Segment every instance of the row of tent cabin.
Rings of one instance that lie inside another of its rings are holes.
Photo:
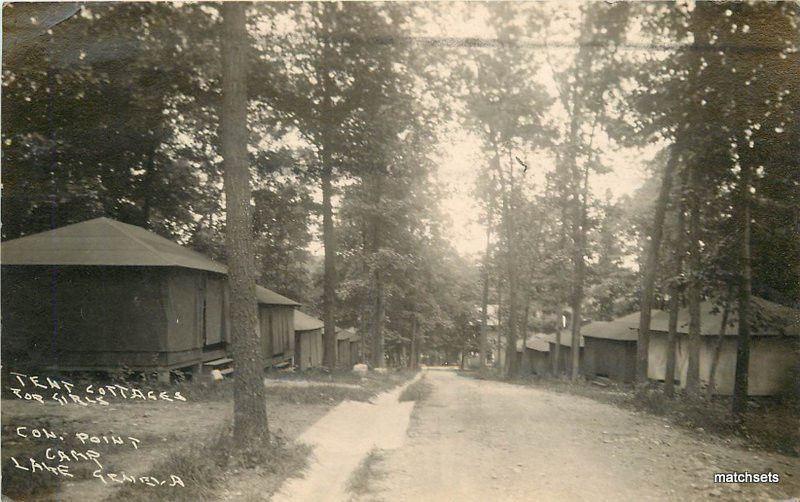
[[[229,361],[227,349],[230,339],[230,309],[226,267],[196,252],[139,227],[104,218],[91,220],[4,242],[0,248],[0,263],[2,267],[2,348],[5,365],[17,368],[52,369],[63,371],[153,371],[168,377],[170,370],[191,368],[192,373]],[[258,322],[263,355],[267,365],[284,365],[295,359],[301,369],[321,365],[322,323],[299,311],[297,302],[257,285]]]
[[[755,297],[752,301],[751,310],[756,320],[751,329],[748,392],[750,396],[766,396],[797,391],[797,379],[800,374],[800,311]],[[635,381],[639,311],[611,321],[594,321],[582,327],[579,360],[580,372],[589,378],[599,376],[627,383]],[[735,312],[731,313],[722,337],[722,312],[712,301],[701,303],[700,363],[699,368],[701,384],[708,385],[711,380],[711,371],[714,366],[714,392],[719,395],[731,395],[733,391],[736,361],[738,326]],[[648,379],[663,382],[666,372],[668,323],[670,314],[666,311],[654,309],[651,315],[651,329],[648,346]],[[528,335],[523,353],[521,339],[517,345],[518,355],[526,358],[531,372],[538,374],[552,373],[555,350],[555,335],[535,333]],[[687,308],[679,309],[676,345],[676,384],[685,387],[688,370],[689,347],[688,334],[689,316]],[[560,370],[570,373],[573,348],[569,331],[561,335]]]

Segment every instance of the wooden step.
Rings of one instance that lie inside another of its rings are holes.
[[[234,368],[230,367],[222,370],[220,370],[220,372],[222,375],[226,375],[230,374],[234,372]]]
[[[219,359],[218,359],[203,363],[205,367],[206,366],[214,367],[219,366],[223,366],[233,362],[233,359],[229,358],[221,358]]]

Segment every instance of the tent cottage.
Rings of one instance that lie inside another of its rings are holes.
[[[264,360],[267,366],[283,366],[290,363],[294,356],[295,342],[294,321],[295,307],[300,305],[292,300],[260,286],[256,286],[256,294],[258,306],[258,316]]]
[[[295,364],[300,370],[304,370],[315,367],[321,366],[323,353],[323,322],[303,312],[296,310],[294,314],[295,352]]]
[[[2,348],[5,358],[16,370],[25,368],[94,371],[115,371],[123,368],[157,372],[162,380],[169,378],[169,370],[189,368],[197,375],[205,365],[215,366],[226,359],[229,340],[229,296],[225,266],[144,229],[103,217],[4,242],[0,248],[0,262],[2,266]],[[258,300],[269,308],[277,303],[277,309],[290,309],[283,314],[292,330],[291,310],[296,303],[261,287]],[[291,344],[270,341],[279,353],[291,356]]]
[[[601,376],[624,382],[631,382],[635,380],[637,346],[637,340],[639,313],[637,312],[612,321],[595,321],[581,328],[581,333],[585,340],[584,355],[584,374],[588,376]]]
[[[524,359],[527,358],[528,367],[531,373],[539,375],[543,375],[550,372],[552,367],[549,358],[550,347],[548,341],[548,335],[541,333],[532,333],[527,336],[523,349],[522,340],[517,340],[517,353],[521,356],[518,367],[525,368]]]
[[[561,332],[561,343],[559,359],[559,367],[562,372],[570,373],[572,366],[572,345],[571,334],[568,332]],[[549,361],[550,367],[553,367],[555,354],[556,338],[555,334],[550,334],[547,339],[549,346]],[[582,335],[580,339],[579,356],[579,369],[584,367],[583,361],[584,357],[585,340]]]
[[[748,393],[754,396],[774,395],[792,388],[794,372],[800,370],[800,311],[779,305],[757,297],[752,300],[751,310],[755,321],[751,329]],[[708,384],[713,360],[717,358],[715,377],[715,393],[725,395],[732,395],[735,372],[738,326],[735,312],[729,316],[730,320],[722,341],[719,337],[722,314],[711,301],[701,303],[700,381]],[[663,380],[665,375],[667,339],[669,312],[655,309],[652,314],[650,339],[648,346],[648,378]],[[689,317],[687,308],[681,308],[678,317],[678,335],[676,347],[676,377],[684,387],[688,368],[688,329]]]
[[[336,334],[337,342],[337,365],[347,369],[358,362],[358,343],[360,339],[354,329],[351,328],[339,329]]]
[[[226,268],[202,255],[141,228],[106,218],[98,218],[2,243],[0,259],[2,266],[2,347],[6,359],[16,367],[57,368],[63,370],[112,370],[123,368],[161,371],[192,366],[224,356],[228,336]]]
[[[350,338],[349,356],[350,354],[350,367],[361,362],[361,353],[360,349],[361,345],[361,340],[360,336],[356,333]]]

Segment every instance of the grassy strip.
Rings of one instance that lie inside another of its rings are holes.
[[[318,381],[325,384],[302,386],[270,386],[267,390],[268,396],[279,401],[297,404],[337,404],[342,401],[349,400],[367,402],[379,394],[404,383],[412,378],[416,372],[402,370],[383,373],[370,372],[362,377],[351,373],[345,374],[328,374],[329,378],[305,379],[313,381]],[[353,383],[358,384],[359,388],[333,386],[329,383]],[[308,373],[304,371],[301,375]]]
[[[140,483],[126,484],[106,500],[124,502],[151,501],[154,497],[160,500],[180,501],[213,500],[217,498],[215,495],[226,479],[243,471],[252,469],[274,481],[263,494],[266,499],[278,489],[283,480],[305,469],[309,452],[308,447],[273,436],[270,441],[257,442],[250,444],[245,451],[234,449],[230,426],[226,427],[211,442],[194,444],[187,448],[174,453],[153,468],[153,475],[161,479],[170,479],[171,473],[180,477],[185,486],[169,486],[169,483],[157,488]]]
[[[730,411],[730,397],[718,396],[709,399],[704,397],[692,399],[677,393],[673,399],[665,397],[660,385],[652,385],[637,391],[631,385],[609,382],[602,387],[583,380],[575,382],[544,376],[533,376],[515,379],[504,379],[493,372],[483,376],[470,372],[462,372],[467,377],[502,381],[510,383],[533,386],[556,392],[582,396],[601,402],[612,404],[625,408],[667,418],[675,425],[716,435],[720,437],[738,437],[744,439],[751,445],[761,449],[796,457],[800,456],[800,428],[798,422],[800,407],[797,403],[779,399],[766,399],[752,400],[759,406],[746,412],[741,421],[735,420]]]
[[[2,474],[2,494],[14,500],[49,499],[56,500],[64,478],[45,472],[38,471],[34,473],[17,468],[11,459],[12,455],[24,467],[30,468],[29,458],[33,458],[40,462],[44,461],[46,446],[42,446],[34,450],[21,454],[17,452],[9,452],[8,448],[4,446],[3,451]],[[78,472],[70,466],[70,472],[76,480],[87,479],[91,474],[84,471]],[[48,465],[53,463],[48,461]]]
[[[374,393],[368,389],[358,388],[339,387],[328,385],[310,385],[301,387],[297,386],[270,386],[266,391],[269,398],[274,399],[280,402],[299,404],[329,404],[334,405],[345,400],[362,401],[368,401],[373,397]]]
[[[431,394],[433,389],[432,385],[423,378],[406,387],[399,396],[399,401],[402,402],[410,401],[419,402],[426,400]]]
[[[367,495],[373,491],[372,482],[386,475],[376,467],[384,459],[382,454],[378,449],[373,449],[364,459],[356,470],[350,476],[347,483],[347,491],[355,497]]]

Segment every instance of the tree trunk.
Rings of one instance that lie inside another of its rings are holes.
[[[154,137],[143,165],[144,172],[141,189],[142,196],[141,227],[148,229],[152,229],[151,221],[152,201],[154,193],[153,188],[156,176],[155,169],[155,160],[160,143],[155,136]]]
[[[669,158],[665,167],[660,191],[656,204],[653,225],[651,232],[651,238],[646,257],[643,279],[640,305],[641,309],[637,344],[636,377],[637,384],[642,385],[647,382],[648,348],[652,305],[659,258],[659,254],[664,227],[665,215],[672,184],[673,174],[677,161],[674,145],[670,150]]]
[[[521,333],[522,345],[521,359],[519,371],[521,376],[526,376],[531,373],[530,360],[526,351],[526,342],[528,334],[528,327],[530,311],[530,299],[526,299]]]
[[[335,267],[335,243],[332,202],[332,165],[327,156],[323,155],[323,166],[321,175],[322,189],[323,231],[324,261],[323,290],[323,321],[324,325],[323,348],[323,366],[333,370],[336,366],[336,360],[335,303],[336,272]]]
[[[586,266],[585,262],[586,248],[586,239],[588,215],[588,179],[589,173],[588,166],[584,169],[583,178],[583,187],[581,195],[576,193],[577,215],[575,227],[575,242],[574,263],[573,290],[571,306],[572,310],[571,337],[571,380],[577,380],[580,372],[580,347],[583,293]]]
[[[670,397],[674,396],[674,389],[676,358],[677,332],[678,317],[680,306],[680,288],[674,281],[670,288],[669,313],[669,326],[668,330],[664,392],[666,396]],[[683,269],[685,222],[683,199],[679,192],[676,204],[676,237],[673,250],[674,272],[675,278],[679,277]]]
[[[748,378],[750,347],[750,314],[752,279],[751,250],[750,252],[751,226],[750,191],[750,166],[743,163],[742,168],[742,178],[740,190],[739,211],[741,236],[739,245],[740,259],[739,265],[741,270],[738,301],[738,333],[735,378],[732,405],[732,411],[735,416],[741,416],[746,410],[748,394]]]
[[[495,366],[498,370],[502,370],[504,366],[503,361],[504,356],[503,351],[502,335],[504,327],[504,323],[502,321],[502,309],[503,305],[502,300],[502,291],[498,283],[497,294],[498,299],[497,308],[497,319],[496,332],[497,338],[496,342],[497,350],[497,358],[495,362]]]
[[[556,327],[555,338],[554,351],[551,357],[553,357],[553,370],[554,376],[559,376],[561,371],[560,364],[561,343],[562,337],[562,330],[563,308],[559,303],[556,312],[557,322]]]
[[[373,315],[373,320],[371,328],[372,349],[372,361],[373,367],[380,368],[385,366],[383,327],[385,312],[385,302],[382,279],[377,271],[375,273],[375,297]]]
[[[730,307],[731,288],[729,287],[728,294],[725,299],[725,303],[719,333],[715,344],[713,356],[710,369],[709,380],[707,391],[707,397],[710,398],[714,395],[716,383],[716,373],[718,366],[720,354],[726,333]]]
[[[326,124],[318,137],[320,158],[322,163],[320,177],[322,197],[323,235],[324,260],[323,285],[323,366],[333,370],[337,364],[336,319],[336,297],[337,275],[336,270],[337,246],[332,203],[334,174],[333,155],[333,143],[328,133],[327,128],[336,126],[328,121],[333,114],[332,109],[331,94],[335,92],[336,85],[329,70],[324,67],[317,67],[317,78],[321,85],[323,98],[317,118],[321,124]],[[322,4],[324,23],[322,27],[326,35],[321,41],[323,61],[331,65],[336,52],[326,34],[336,31],[336,6],[332,4]]]
[[[664,382],[664,394],[668,397],[672,397],[674,393],[676,358],[677,332],[678,318],[680,306],[680,302],[677,291],[671,293],[669,304],[669,318],[666,355],[666,362]]]
[[[516,266],[518,262],[515,243],[514,212],[514,176],[513,161],[509,150],[509,178],[508,191],[506,192],[504,176],[499,177],[503,183],[504,198],[503,203],[503,218],[506,230],[506,260],[509,290],[509,307],[508,334],[506,342],[506,377],[510,378],[518,373],[516,361],[516,339],[518,324],[518,309],[517,275]],[[500,167],[498,154],[497,161],[498,171]]]
[[[484,375],[486,371],[486,363],[488,346],[487,342],[488,326],[489,277],[489,265],[491,245],[491,233],[494,209],[493,196],[490,194],[490,199],[487,216],[486,243],[482,275],[482,299],[481,324],[479,338],[479,371]]]
[[[247,60],[246,3],[231,2],[222,4],[223,28],[222,92],[221,135],[224,173],[224,188],[226,199],[226,245],[229,272],[231,324],[231,351],[236,369],[234,376],[234,440],[238,447],[243,447],[261,438],[268,438],[268,428],[265,389],[263,382],[264,363],[258,324],[255,289],[255,258],[252,224],[251,192],[249,181],[247,110]]]
[[[416,317],[412,317],[412,325],[410,347],[409,366],[407,366],[411,369],[417,369],[417,332],[418,326]]]
[[[700,210],[698,170],[698,166],[692,166],[690,171],[691,187],[689,202],[690,211],[689,232],[689,268],[690,272],[688,292],[689,313],[688,348],[688,368],[686,382],[687,393],[691,396],[697,396],[699,389],[699,369],[701,314],[700,310],[701,294],[701,259],[699,246],[700,236]]]

